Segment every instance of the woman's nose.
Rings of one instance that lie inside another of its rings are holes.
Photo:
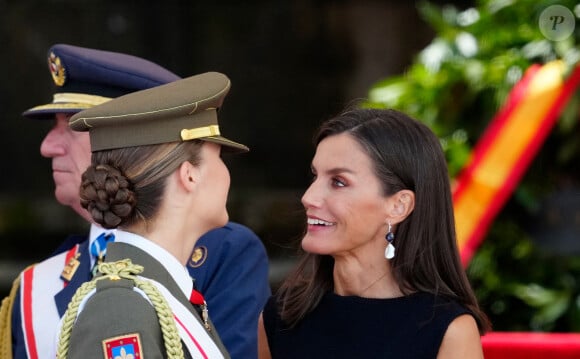
[[[303,195],[301,201],[304,207],[307,208],[315,207],[319,207],[322,201],[319,192],[320,192],[317,188],[317,182],[315,181],[311,183],[311,184],[307,189]]]

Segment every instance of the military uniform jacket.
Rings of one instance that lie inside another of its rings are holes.
[[[208,305],[210,317],[216,328],[222,341],[232,358],[257,358],[257,325],[259,316],[267,300],[270,296],[268,258],[264,247],[259,237],[248,228],[235,222],[229,222],[226,226],[210,231],[199,239],[186,268],[195,280],[196,289],[202,293]]]
[[[132,354],[136,357],[151,358],[161,358],[166,357],[164,342],[157,314],[146,295],[125,280],[112,281],[108,279],[101,279],[95,290],[84,298],[70,336],[68,358],[99,359]],[[193,287],[193,283],[186,269],[169,253],[149,240],[127,232],[117,231],[115,242],[108,245],[106,262],[114,262],[128,258],[135,264],[141,265],[145,269],[138,276],[155,284],[171,307],[183,344],[185,356],[191,358],[229,358],[214,328],[208,331],[203,327],[200,317],[188,298]],[[135,344],[127,346],[130,342]]]
[[[227,350],[233,358],[257,358],[257,328],[257,320],[266,301],[270,294],[268,279],[268,260],[262,242],[249,228],[230,221],[226,226],[211,231],[199,239],[187,267],[196,284],[197,289],[203,294],[208,304],[210,316]],[[89,236],[74,235],[67,238],[58,248],[49,259],[36,265],[28,274],[42,273],[42,276],[32,276],[36,280],[28,283],[26,298],[37,297],[37,301],[21,301],[23,286],[19,287],[12,314],[12,327],[13,359],[54,358],[56,352],[55,341],[58,322],[64,313],[76,290],[85,282],[92,278],[91,271],[93,259],[90,254]],[[61,273],[70,259],[76,257],[80,264],[69,282],[61,278]],[[93,225],[91,229],[90,238],[96,237],[103,229]],[[41,335],[36,334],[35,327],[40,331]]]
[[[91,262],[89,246],[89,236],[74,235],[67,238],[63,244],[46,260],[28,268],[20,274],[20,285],[14,301],[12,316],[12,347],[14,359],[54,359],[56,352],[55,340],[58,322],[66,310],[67,306],[75,292],[83,283],[91,279]],[[104,230],[94,225],[91,228],[91,235]],[[75,267],[66,267],[72,261],[79,264]],[[72,270],[68,275],[63,275],[66,270]]]

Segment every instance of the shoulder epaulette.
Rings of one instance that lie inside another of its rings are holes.
[[[184,354],[182,345],[178,331],[174,321],[172,311],[168,303],[156,287],[148,281],[137,277],[137,275],[143,271],[143,267],[132,263],[130,259],[126,259],[116,262],[105,262],[98,265],[98,269],[103,275],[83,284],[75,293],[62,320],[62,327],[59,336],[57,354],[57,359],[65,359],[68,353],[72,329],[78,315],[80,304],[87,294],[96,288],[97,281],[106,280],[117,281],[121,279],[125,279],[133,281],[136,287],[142,290],[147,296],[155,309],[157,313],[163,336],[168,359],[179,359],[184,358]]]

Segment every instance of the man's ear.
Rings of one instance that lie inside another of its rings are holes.
[[[413,191],[407,190],[402,190],[389,197],[388,201],[387,214],[391,223],[394,224],[402,222],[406,218],[411,214],[414,209],[415,201],[415,195]]]
[[[198,168],[193,165],[188,161],[184,161],[180,166],[178,172],[179,182],[183,187],[187,191],[192,191],[194,190],[199,179],[199,173]]]

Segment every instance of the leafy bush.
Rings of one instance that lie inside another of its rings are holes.
[[[429,125],[440,138],[448,161],[451,178],[455,177],[468,160],[470,152],[489,122],[504,102],[509,92],[532,64],[542,64],[555,59],[563,60],[571,70],[580,60],[579,40],[580,32],[577,25],[572,35],[561,41],[551,41],[544,37],[538,25],[539,14],[550,5],[558,4],[568,7],[578,19],[580,8],[576,1],[518,0],[480,0],[472,9],[460,10],[451,5],[441,7],[422,2],[418,8],[423,17],[436,31],[436,38],[418,54],[414,62],[404,74],[381,80],[370,89],[366,107],[391,108],[402,110]],[[480,302],[491,318],[495,330],[517,331],[580,331],[580,189],[580,142],[578,116],[580,97],[577,91],[568,103],[557,124],[523,178],[511,199],[496,218],[482,245],[468,266],[468,273]]]

